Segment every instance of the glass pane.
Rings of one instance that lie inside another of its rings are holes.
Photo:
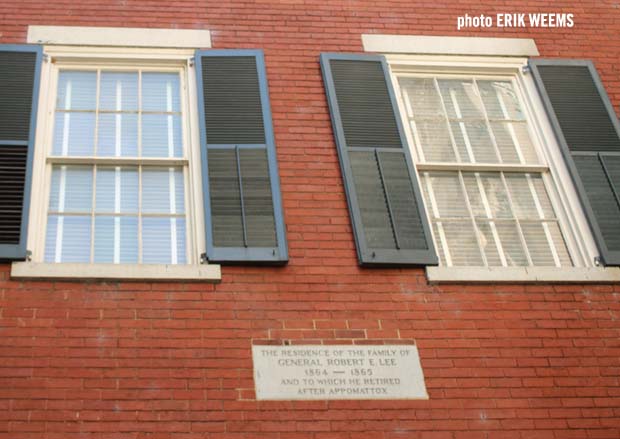
[[[498,163],[497,155],[485,123],[483,122],[451,122],[451,128],[456,144],[458,151],[464,162],[487,163]]]
[[[411,116],[418,119],[423,118],[443,118],[444,115],[440,98],[432,78],[401,78],[399,81],[407,106]]]
[[[494,222],[482,221],[477,221],[476,223],[478,231],[478,238],[486,258],[488,266],[502,266],[502,262],[498,250],[497,242],[498,236],[496,227]]]
[[[104,156],[138,157],[138,116],[135,114],[113,114],[105,113],[99,115],[97,156]]]
[[[521,242],[516,223],[512,221],[503,221],[495,223],[497,230],[505,256],[506,262],[508,266],[524,266],[528,265],[527,258]]]
[[[474,216],[478,218],[491,218],[493,217],[491,209],[487,201],[482,199],[486,194],[479,173],[462,173],[469,202]]]
[[[482,110],[482,103],[472,80],[450,79],[439,79],[438,82],[444,104],[450,118],[465,119],[484,119],[484,114]]]
[[[423,190],[425,194],[426,202],[430,212],[435,216],[444,217],[470,217],[467,209],[458,174],[457,172],[443,172],[441,173],[426,173],[422,181]],[[429,209],[432,205],[435,209]],[[437,210],[437,214],[433,211]]]
[[[143,263],[150,264],[181,264],[186,263],[185,252],[185,219],[179,218],[143,217],[142,220],[143,244]]]
[[[95,221],[95,235],[94,262],[99,263],[138,263],[138,218],[133,216],[127,217],[96,216]]]
[[[90,71],[62,71],[59,73],[58,84],[57,101],[56,108],[67,110],[90,110],[94,111],[96,106],[96,96],[97,76],[96,72]]]
[[[144,114],[142,117],[142,155],[146,157],[182,157],[183,154],[182,143],[181,115],[168,115]]]
[[[513,218],[508,195],[505,190],[500,173],[463,173],[466,188],[472,210],[476,217],[499,218]]]
[[[142,111],[168,112],[180,112],[180,88],[179,75],[175,73],[142,73]]]
[[[525,241],[529,251],[533,264],[537,266],[556,266],[552,250],[551,249],[549,240],[551,237],[547,225],[543,223],[523,223],[521,224]]]
[[[434,238],[435,248],[438,254],[440,265],[446,266],[447,263],[442,243],[444,243],[443,236],[440,232],[440,228],[437,222],[432,223],[433,234]],[[441,232],[443,232],[443,226],[441,226]]]
[[[63,262],[86,263],[90,262],[91,220],[91,216],[71,216],[49,215],[48,220],[46,236],[45,262]]]
[[[462,221],[454,222],[443,222],[438,227],[443,227],[443,233],[447,242],[451,260],[453,266],[482,266],[484,265],[476,237],[476,234],[470,221]]]
[[[179,168],[143,168],[142,175],[142,211],[146,213],[184,213],[184,188],[183,171]]]
[[[105,111],[113,110],[114,111],[136,111],[138,108],[138,73],[120,72],[101,72],[100,82],[101,80],[100,90],[99,109]]]
[[[534,164],[540,162],[535,151],[534,146],[529,135],[526,124],[517,122],[491,122],[491,128],[504,163],[519,163]]]
[[[96,192],[96,212],[119,213],[138,213],[138,194],[139,180],[137,167],[98,167],[97,171]]]
[[[556,222],[521,222],[523,234],[534,266],[571,266],[572,264],[567,248],[558,225]]]
[[[540,219],[543,212],[538,209],[532,192],[535,188],[529,184],[526,176],[522,174],[506,174],[506,183],[510,192],[510,196],[512,200],[514,212],[518,219],[523,219],[527,218],[534,219]]]
[[[489,119],[513,119],[524,120],[525,118],[521,110],[516,94],[510,81],[498,81],[478,80],[477,83],[481,94],[482,100],[486,109]]]
[[[533,264],[537,266],[568,266],[572,265],[570,257],[558,225],[556,222],[540,222],[542,223],[523,222],[521,225],[526,243],[528,247]]]
[[[56,156],[92,156],[94,151],[95,113],[56,112],[55,118],[52,154]]]
[[[526,176],[531,183],[534,187],[534,191],[536,194],[538,202],[543,212],[543,214],[546,219],[557,218],[547,191],[543,178],[541,174],[526,174]]]
[[[546,222],[546,228],[550,236],[556,251],[556,253],[560,261],[560,266],[573,266],[572,260],[570,256],[563,236],[559,226],[557,222]]]
[[[506,174],[506,182],[510,191],[514,206],[514,211],[517,217],[521,219],[544,219],[542,218],[551,219],[555,217],[552,207],[544,186],[541,175],[521,174]]]
[[[447,126],[446,121],[412,121],[412,130],[417,143],[418,141],[423,151],[425,162],[457,162]]]
[[[68,212],[90,212],[92,204],[92,172],[93,168],[88,166],[54,166],[52,169],[52,174],[49,207],[49,211]]]

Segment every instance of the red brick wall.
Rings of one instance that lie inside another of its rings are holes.
[[[552,1],[548,6],[529,1],[445,1],[380,0],[138,1],[0,1],[0,43],[24,43],[28,24],[195,28],[211,29],[214,48],[263,48],[266,57],[291,259],[287,268],[224,268],[220,285],[143,283],[16,282],[9,280],[9,265],[0,266],[0,438],[71,439],[75,438],[344,439],[431,438],[435,439],[620,438],[620,285],[429,286],[421,269],[362,270],[358,267],[318,61],[320,51],[361,51],[361,33],[534,37],[543,57],[593,58],[617,109],[620,102],[620,0]],[[357,343],[415,338],[420,350],[430,401],[260,402],[254,401],[250,347],[253,340],[289,339],[297,343]],[[574,12],[576,27],[566,30],[456,31],[456,17],[462,13],[531,12]]]

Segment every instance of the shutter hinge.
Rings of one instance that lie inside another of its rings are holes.
[[[201,255],[200,253],[200,264],[207,264],[208,260],[207,258],[207,254],[206,253],[202,253]]]
[[[602,261],[600,257],[601,256],[595,256],[594,259],[594,265],[597,266],[597,267],[602,265]]]
[[[26,261],[31,261],[32,259],[32,251],[30,250],[26,250]]]
[[[528,74],[532,71],[531,70],[529,65],[523,65],[521,68],[522,73],[524,74]]]
[[[192,57],[188,59],[188,63],[189,67],[193,67],[195,62],[195,57]]]
[[[43,56],[43,61],[46,62],[51,62],[51,56],[49,54],[45,53],[43,53],[42,58]]]

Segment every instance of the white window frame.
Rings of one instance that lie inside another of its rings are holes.
[[[32,180],[32,192],[27,247],[30,252],[30,261],[13,263],[11,276],[17,278],[68,278],[174,280],[220,280],[220,265],[205,264],[201,256],[206,250],[202,185],[198,106],[197,101],[196,73],[193,63],[194,49],[92,47],[80,46],[54,46],[44,46],[45,59],[41,73],[39,107]],[[180,73],[184,158],[139,158],[130,163],[122,160],[121,164],[145,164],[184,165],[186,224],[186,264],[84,264],[44,263],[45,242],[52,162],[75,163],[117,164],[116,157],[94,158],[50,158],[52,145],[58,76],[59,69],[89,70],[95,68],[106,70],[141,69],[145,71],[174,71]]]
[[[403,117],[406,138],[416,166],[416,177],[420,181],[417,169],[418,157],[405,106],[397,79],[399,74],[409,74],[449,76],[492,77],[511,78],[525,115],[532,142],[538,155],[542,157],[544,166],[549,171],[542,174],[574,267],[431,267],[427,267],[427,274],[430,282],[541,282],[545,281],[566,282],[620,281],[620,268],[599,268],[596,263],[598,251],[569,173],[562,156],[535,84],[527,68],[527,58],[517,57],[434,55],[410,55],[394,54],[386,56],[400,112]],[[491,166],[475,166],[479,169],[500,171],[507,165]],[[534,171],[537,166],[514,165]],[[450,169],[450,165],[438,165],[437,169]],[[429,222],[428,209],[425,205]]]

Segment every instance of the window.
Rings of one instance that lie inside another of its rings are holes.
[[[594,282],[620,279],[620,236],[617,211],[620,207],[618,153],[620,149],[620,125],[591,60],[549,60],[524,58],[539,55],[533,40],[481,38],[377,35],[363,37],[365,50],[391,55],[321,53],[321,66],[360,266],[425,266],[429,282]]]
[[[434,75],[398,72],[397,80],[414,146],[414,158],[440,264],[446,266],[482,266],[493,267],[538,266],[564,267],[573,265],[552,200],[553,186],[548,167],[530,135],[529,123],[522,107],[516,82],[510,76]]]
[[[27,85],[40,95],[9,128],[19,134],[18,142],[29,155],[14,161],[15,175],[23,180],[24,212],[13,219],[22,223],[19,246],[0,246],[0,252],[15,260],[10,275],[16,278],[56,278],[186,280],[220,280],[220,267],[215,263],[286,264],[288,255],[264,59],[261,50],[200,50],[192,49],[37,46],[35,51],[26,47],[0,47],[0,57],[22,60],[5,73],[7,85],[29,72]]]
[[[0,113],[11,114],[0,136],[0,144],[7,143],[6,188],[0,191],[0,198],[12,204],[0,217],[0,257],[12,260],[11,273],[12,278],[62,279],[195,280],[217,281],[221,279],[219,263],[286,264],[288,255],[264,57],[261,50],[205,50],[211,45],[208,31],[90,28],[43,27],[37,31],[50,34],[48,38],[36,37],[51,44],[22,46],[0,45],[0,57],[8,67],[0,72]],[[121,32],[132,47],[122,47]],[[116,47],[97,47],[108,41]],[[70,46],[58,45],[62,41],[70,41]]]
[[[186,181],[188,170],[187,148],[184,142],[180,70],[153,69],[66,68],[61,66],[58,72],[52,137],[47,159],[51,182],[47,213],[44,260],[48,262],[141,263],[182,264],[187,262],[187,236]]]

